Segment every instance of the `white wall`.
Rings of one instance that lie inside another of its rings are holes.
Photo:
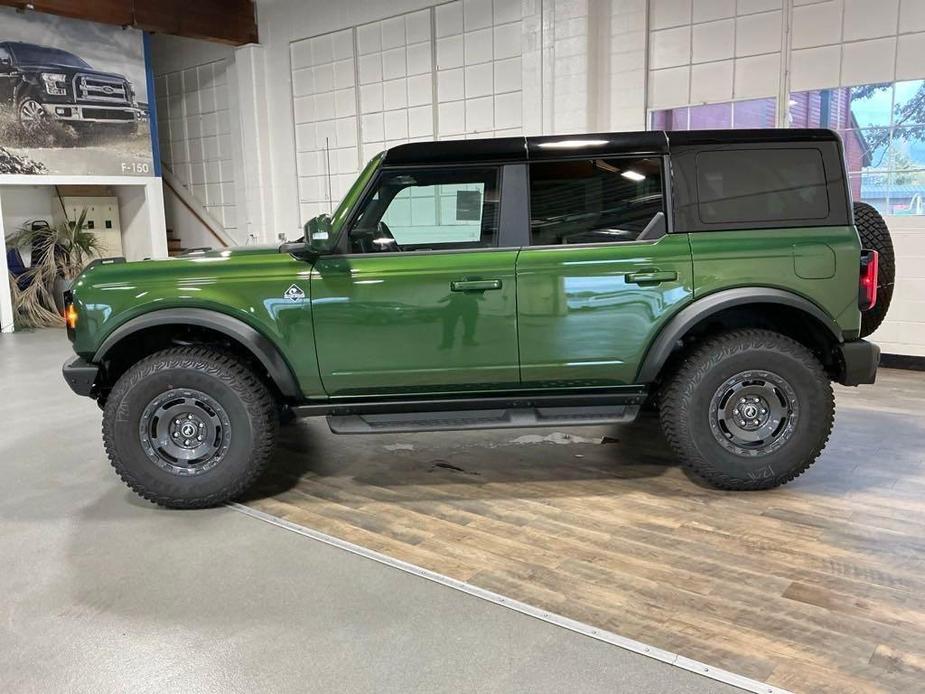
[[[221,224],[227,235],[239,243],[247,242],[246,220],[242,226],[243,186],[241,179],[244,170],[234,48],[224,45],[170,36],[156,35],[152,41],[161,161],[186,188],[206,212]],[[205,232],[193,215],[179,215],[171,224],[187,248],[202,245],[194,242]]]
[[[796,91],[925,78],[925,3],[920,0],[779,0],[650,0],[649,89],[648,109],[655,109],[732,100],[782,96],[788,91]],[[782,125],[785,105],[781,104]]]
[[[3,199],[2,219],[5,236],[10,237],[17,232],[24,223],[34,220],[41,219],[45,220],[50,224],[54,224],[55,211],[60,212],[60,207],[54,195],[54,188],[50,186],[0,186],[0,195]],[[29,265],[31,253],[29,249],[20,249],[25,265]]]
[[[894,216],[885,218],[891,230],[891,236],[896,254],[897,276],[892,303],[886,319],[878,331],[869,338],[879,344],[883,353],[919,356],[925,357],[925,219],[921,216]]]

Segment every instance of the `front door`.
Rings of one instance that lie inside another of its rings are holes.
[[[514,266],[518,250],[500,248],[500,167],[476,167],[383,169],[342,239],[341,253],[319,258],[311,276],[311,300],[320,372],[326,392],[331,396],[492,390],[518,384]]]
[[[692,260],[687,234],[667,234],[662,158],[634,156],[539,162],[530,164],[530,247],[522,250],[517,263],[519,340],[524,387],[594,387],[632,384],[647,349],[663,323],[692,297]]]

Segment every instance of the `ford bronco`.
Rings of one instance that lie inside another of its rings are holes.
[[[848,385],[874,383],[880,349],[863,339],[883,319],[892,285],[892,249],[884,222],[872,207],[852,203],[840,138],[826,129],[627,133],[415,143],[394,147],[372,158],[333,214],[308,221],[303,239],[272,249],[231,249],[135,263],[114,259],[91,263],[67,296],[66,317],[76,356],[63,369],[73,391],[96,399],[102,408],[104,446],[118,475],[141,496],[164,506],[189,508],[218,504],[241,495],[269,463],[280,420],[290,416],[324,416],[337,434],[611,424],[632,421],[643,406],[657,406],[664,434],[681,462],[711,485],[728,490],[768,489],[792,480],[809,467],[825,447],[834,420],[833,381]]]
[[[72,140],[93,130],[135,134],[139,113],[132,84],[122,75],[96,70],[81,58],[67,51],[28,43],[0,41],[0,106],[11,112],[22,132],[32,140]]]

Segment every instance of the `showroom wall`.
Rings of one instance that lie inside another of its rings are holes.
[[[308,218],[335,205],[365,160],[389,144],[420,140],[644,128],[646,0],[459,0],[441,3],[406,0],[388,3],[349,1],[338,3],[281,0],[257,4],[269,99],[276,109],[291,108],[292,120],[275,122],[267,138],[273,163],[272,218],[290,237],[300,233],[301,224]]]
[[[182,185],[198,205],[194,205],[196,215],[205,214],[221,228],[232,242],[242,244],[247,241],[246,220],[246,215],[238,215],[243,166],[235,71],[235,49],[224,45],[157,34],[152,40],[159,141],[162,162],[174,184]],[[214,240],[167,185],[168,222],[180,235],[186,245],[192,247],[214,244]]]

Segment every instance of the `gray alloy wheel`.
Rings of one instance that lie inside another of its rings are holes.
[[[796,427],[799,416],[799,402],[792,386],[780,376],[772,372],[760,370],[742,371],[728,379],[715,391],[710,404],[710,427],[715,438],[725,449],[737,455],[752,457],[767,455],[777,450],[791,438]]]
[[[35,99],[31,97],[26,97],[20,103],[18,110],[18,117],[20,125],[27,134],[32,135],[36,135],[44,133],[48,131],[50,124],[50,120],[46,111],[43,105]]]
[[[171,389],[153,398],[142,413],[139,422],[139,435],[142,447],[149,460],[162,469],[175,475],[186,476],[203,474],[221,463],[231,444],[232,428],[230,418],[225,410],[217,401],[201,391],[189,389]]]

